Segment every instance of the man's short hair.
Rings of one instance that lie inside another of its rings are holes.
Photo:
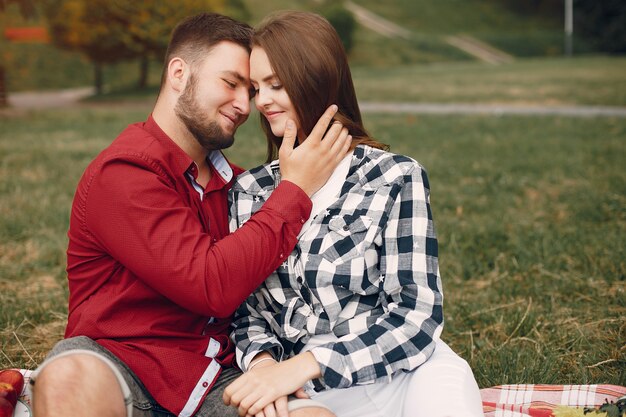
[[[226,16],[214,13],[202,13],[184,19],[176,25],[172,33],[168,47],[165,55],[164,66],[161,82],[161,87],[165,84],[168,64],[175,57],[179,57],[192,66],[209,52],[218,42],[227,41],[240,45],[250,52],[250,40],[254,30],[248,25]]]

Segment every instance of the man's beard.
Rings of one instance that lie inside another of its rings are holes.
[[[211,120],[207,115],[202,112],[196,98],[197,79],[192,73],[187,84],[174,109],[175,113],[185,125],[188,130],[205,150],[209,151],[229,148],[234,142],[234,135],[225,133],[216,120]]]

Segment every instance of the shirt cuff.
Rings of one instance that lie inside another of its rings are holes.
[[[278,343],[267,342],[263,344],[260,348],[250,350],[242,357],[240,365],[242,370],[245,372],[248,370],[250,364],[257,355],[263,352],[267,352],[278,362],[282,361],[283,353],[283,347]]]
[[[312,207],[312,203],[308,195],[299,187],[290,181],[282,180],[265,203],[263,208],[269,208],[279,213],[287,223],[303,225],[308,219],[310,215]]]

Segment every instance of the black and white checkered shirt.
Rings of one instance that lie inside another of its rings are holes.
[[[278,359],[297,355],[312,336],[333,333],[339,341],[321,345],[311,350],[321,368],[322,379],[315,381],[317,388],[339,388],[388,380],[398,371],[414,369],[428,359],[443,328],[442,294],[438,263],[438,248],[429,201],[429,188],[426,171],[411,158],[360,145],[354,151],[348,174],[337,200],[312,219],[311,228],[301,238],[286,262],[257,289],[237,311],[232,336],[237,348],[237,361],[244,370],[257,353],[268,350]],[[231,232],[239,227],[262,206],[280,180],[278,163],[270,163],[246,172],[238,177],[229,195]]]

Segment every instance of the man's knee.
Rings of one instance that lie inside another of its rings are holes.
[[[103,363],[98,358],[82,354],[75,354],[52,359],[47,363],[38,371],[35,385],[33,388],[36,392],[49,386],[62,386],[66,387],[74,385],[82,379],[96,372],[103,370]]]
[[[41,410],[55,408],[55,404],[62,404],[81,400],[88,404],[95,398],[106,392],[114,411],[124,411],[124,398],[121,390],[111,389],[113,387],[120,387],[115,375],[108,365],[99,358],[93,355],[77,353],[53,358],[43,365],[37,372],[32,389],[34,410]]]
[[[322,407],[304,407],[306,408],[301,408],[294,410],[289,413],[289,417],[337,417],[334,413],[327,409]]]
[[[109,387],[109,395],[117,395],[116,390],[111,391],[110,387],[119,386],[116,376],[106,363],[96,356],[79,353],[70,355],[65,355],[58,358],[53,358],[38,371],[34,384],[32,388],[33,394],[33,399],[43,396],[55,395],[59,391],[63,393],[97,389],[104,387]]]

